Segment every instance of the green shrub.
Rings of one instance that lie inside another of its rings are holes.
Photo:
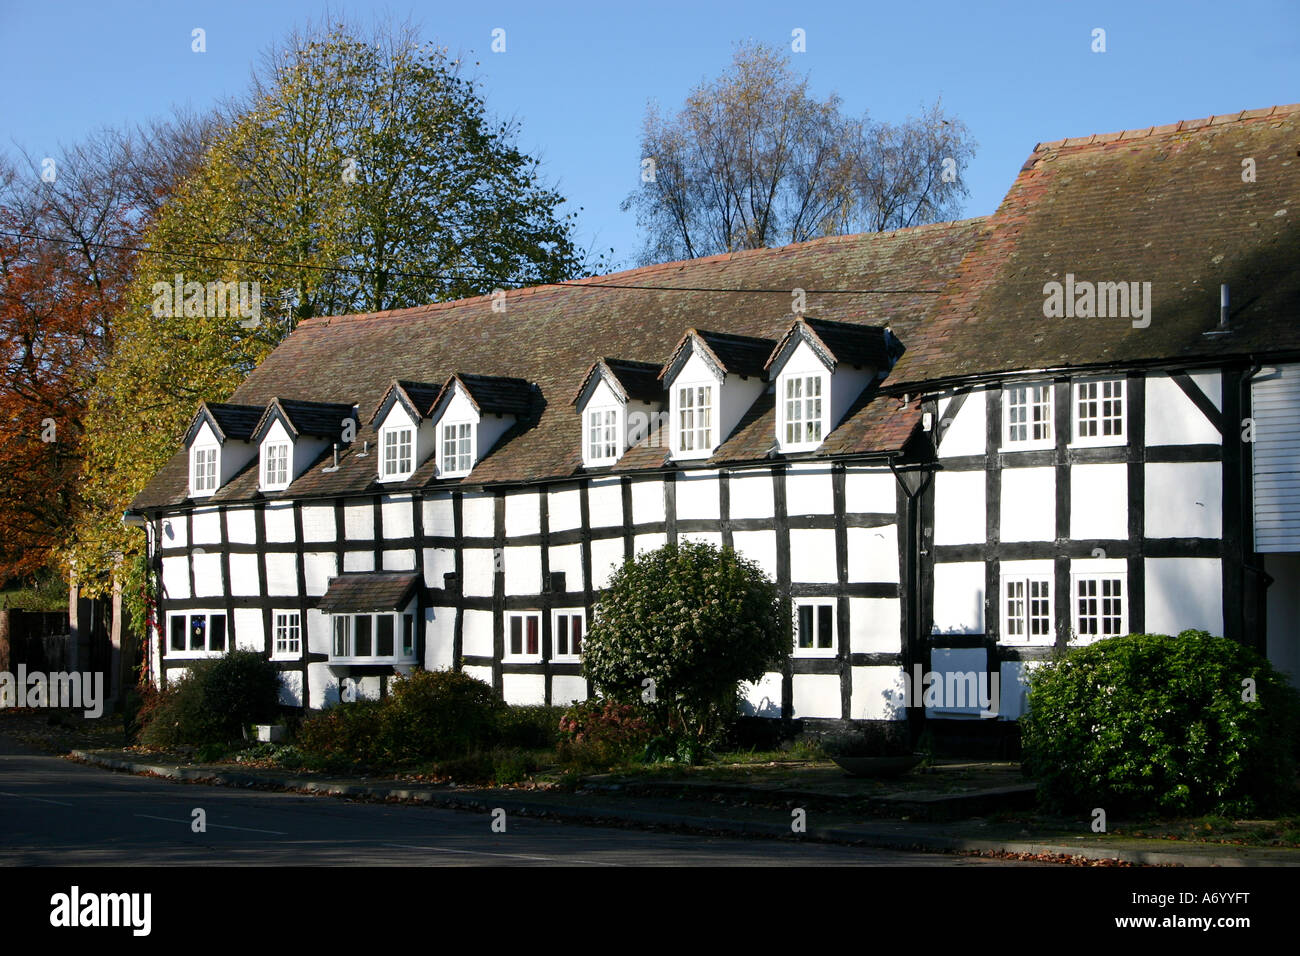
[[[305,755],[324,762],[323,766],[338,767],[356,765],[372,766],[383,761],[385,754],[382,744],[385,704],[379,701],[361,700],[355,702],[340,704],[311,715],[303,720],[298,730],[297,743]]]
[[[1295,784],[1297,734],[1300,729],[1300,696],[1264,658],[1243,645],[1199,631],[1185,631],[1177,637],[1141,634],[1102,640],[1030,672],[1028,713],[1020,721],[1024,767],[1039,783],[1044,802],[1059,810],[1077,811],[1100,806],[1109,812],[1218,813],[1241,815],[1267,809],[1292,797]],[[1253,681],[1255,700],[1243,700],[1243,681]]]
[[[271,721],[276,717],[279,705],[280,680],[277,668],[257,651],[235,650],[215,659],[198,661],[191,665],[183,678],[160,691],[145,691],[134,719],[141,725],[139,739],[144,745],[157,748],[171,748],[182,745],[224,744],[244,739],[248,727],[255,723]]]
[[[389,754],[399,760],[437,760],[464,755],[481,748],[490,748],[497,740],[499,715],[504,705],[488,684],[460,672],[440,670],[436,671],[417,671],[391,684],[391,693],[383,702],[383,742]]]
[[[602,695],[624,703],[647,702],[663,730],[711,741],[735,715],[738,682],[759,680],[765,672],[780,669],[789,652],[791,621],[783,609],[775,586],[756,563],[740,557],[734,550],[689,541],[640,554],[614,573],[584,644],[583,669]]]
[[[559,727],[564,736],[557,748],[562,763],[588,770],[607,769],[641,755],[655,735],[652,725],[644,708],[603,698],[593,698],[571,706],[560,720]]]
[[[499,785],[508,785],[522,782],[538,770],[538,763],[532,755],[517,748],[498,748],[493,751],[494,781]]]
[[[498,723],[500,743],[504,746],[526,749],[553,749],[561,738],[560,721],[566,712],[564,707],[536,705],[519,706],[507,705],[500,711]]]

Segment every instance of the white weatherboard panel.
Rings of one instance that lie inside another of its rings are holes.
[[[834,510],[831,476],[828,469],[806,470],[792,468],[787,475],[787,514],[793,516],[821,514],[832,514]]]
[[[850,653],[898,653],[902,650],[901,627],[901,602],[895,598],[863,598],[853,597],[849,599]]]
[[[1254,532],[1256,551],[1273,553],[1300,551],[1300,365],[1277,366],[1276,375],[1267,368],[1252,383],[1251,416],[1254,422],[1252,493],[1254,509]]]
[[[463,501],[464,531],[464,537],[492,538],[494,534],[494,500],[493,496],[466,494]]]
[[[453,537],[455,533],[453,500],[449,498],[426,499],[423,503],[423,513],[424,533],[429,536]]]
[[[502,679],[502,689],[503,697],[508,704],[519,706],[545,704],[545,674],[503,674]]]
[[[985,473],[981,471],[939,472],[934,475],[934,544],[940,545],[983,543],[986,537],[985,510]]]
[[[875,528],[847,528],[847,570],[849,582],[899,582],[899,557],[896,525],[887,525]]]
[[[306,588],[308,596],[319,597],[325,594],[330,579],[337,576],[338,572],[335,553],[329,552],[305,552],[304,557],[304,567]]]
[[[251,596],[255,597],[260,595],[258,569],[259,556],[257,554],[233,553],[229,556],[232,594],[236,596]]]
[[[607,587],[610,577],[618,567],[622,565],[624,558],[624,548],[622,536],[617,538],[595,539],[591,543],[593,588],[600,589]],[[570,590],[577,590],[574,584],[565,583]]]
[[[1145,563],[1145,629],[1148,633],[1175,635],[1186,629],[1202,629],[1214,635],[1223,635],[1221,560],[1217,558],[1146,558]]]
[[[1145,468],[1145,533],[1148,538],[1170,538],[1189,537],[1220,538],[1222,534],[1222,465],[1217,462],[1177,462],[1173,463],[1146,463]]]
[[[463,654],[470,656],[482,656],[491,657],[493,653],[493,614],[489,611],[466,609],[463,613]]]
[[[789,532],[790,544],[791,579],[793,583],[836,583],[838,579],[837,568],[835,534],[834,529],[794,529]]]
[[[594,479],[589,486],[588,502],[591,528],[621,526],[623,522],[621,483],[618,479]]]
[[[505,520],[505,532],[507,539],[516,536],[531,535],[540,533],[540,494],[536,492],[517,492],[506,495]]]
[[[1152,375],[1145,379],[1145,441],[1148,446],[1187,444],[1220,444],[1223,437],[1172,378],[1162,375]],[[1221,407],[1219,377],[1217,372],[1210,375],[1195,375],[1193,379],[1217,407]]]
[[[432,607],[425,610],[425,654],[424,667],[429,670],[450,668],[453,662],[455,609],[448,607]]]
[[[733,546],[742,556],[759,564],[770,579],[775,580],[776,574],[776,535],[774,531],[738,531],[733,533]]]
[[[1050,467],[1002,468],[1001,473],[1001,540],[1005,542],[1020,541],[1051,541],[1055,539],[1056,504],[1055,499],[1055,469]]]
[[[1071,506],[1070,513],[1070,534],[1072,538],[1088,540],[1105,539],[1127,539],[1128,535],[1128,466],[1122,463],[1106,464],[1072,465],[1070,483]]]
[[[905,718],[906,696],[904,691],[903,670],[899,666],[855,666],[851,668],[851,693],[849,718],[857,720],[899,720]]]
[[[583,678],[570,675],[557,675],[552,678],[552,705],[561,706],[587,699],[586,683]]]
[[[896,487],[898,482],[890,471],[855,471],[851,470],[846,473],[845,488],[845,505],[847,513],[897,513]]]
[[[359,502],[348,502],[344,508],[344,522],[346,538],[352,540],[369,540],[374,538],[374,525],[373,506],[371,500],[364,500]]]
[[[250,508],[232,508],[227,513],[227,527],[229,539],[232,543],[251,544],[256,543],[256,527],[254,510]]]
[[[221,555],[216,553],[193,554],[195,597],[211,597],[223,595],[225,591],[222,573]]]
[[[277,543],[289,543],[295,541],[295,531],[292,504],[287,502],[281,503],[268,503],[264,513],[265,519],[266,541]]]
[[[840,676],[836,675],[810,674],[794,674],[793,679],[793,714],[794,718],[826,718],[839,719],[842,715]]]
[[[717,520],[720,516],[720,488],[716,470],[680,476],[676,486],[676,513],[679,520],[702,519]]]
[[[382,505],[382,519],[383,535],[386,539],[407,538],[412,537],[414,533],[412,506],[410,497],[384,497]]]
[[[665,508],[663,482],[658,480],[634,481],[631,486],[632,496],[633,523],[662,522],[665,518]]]
[[[548,509],[549,531],[552,533],[581,527],[580,492],[576,487],[570,487],[563,490],[548,492]]]
[[[335,526],[334,508],[332,506],[306,505],[302,508],[304,542],[333,542],[337,536],[337,530]]]
[[[741,712],[746,716],[781,717],[782,685],[782,677],[780,673],[768,672],[756,683],[742,682],[740,686],[742,695]]]
[[[538,594],[542,592],[541,565],[541,548],[536,546],[508,547],[504,549],[505,592],[509,595]]]
[[[772,518],[774,514],[774,495],[771,471],[766,470],[738,473],[733,473],[729,480],[730,510],[730,517],[735,519],[758,518]]]
[[[375,570],[374,565],[374,556],[372,551],[349,551],[344,553],[344,572],[367,572]]]
[[[934,594],[933,625],[935,633],[983,633],[985,629],[985,566],[983,562],[960,562],[956,563],[937,563],[934,567]]]
[[[383,571],[409,571],[415,569],[415,550],[411,549],[383,550],[382,555]]]
[[[193,544],[200,545],[218,543],[220,539],[220,515],[217,509],[195,509],[192,516],[193,534]]]
[[[981,389],[968,393],[962,406],[955,414],[951,412],[952,401],[947,399],[939,401],[938,424],[948,421],[937,453],[942,457],[951,457],[986,454],[985,446],[987,433],[986,418],[986,404],[987,392]]]

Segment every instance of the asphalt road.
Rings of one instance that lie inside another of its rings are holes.
[[[775,840],[724,838],[556,823],[517,816],[505,816],[505,832],[493,832],[491,815],[416,806],[371,804],[333,798],[184,784],[90,768],[61,758],[33,754],[0,737],[0,864],[12,866],[117,866],[121,865],[242,866],[312,865],[329,866],[535,866],[558,865],[621,866],[971,866],[1008,865],[1005,861]],[[193,832],[194,810],[204,810],[207,832]]]

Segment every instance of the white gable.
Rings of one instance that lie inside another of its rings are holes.
[[[191,443],[191,448],[202,445],[213,445],[220,444],[209,423],[205,420],[200,426]]]

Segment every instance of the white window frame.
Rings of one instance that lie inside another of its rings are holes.
[[[1000,643],[1032,645],[1050,645],[1055,643],[1055,599],[1054,573],[1022,573],[1008,572],[1002,574],[999,587]],[[1034,633],[1034,620],[1043,618],[1042,614],[1034,614],[1034,603],[1046,601],[1046,630]],[[1013,610],[1013,601],[1018,603]]]
[[[1089,447],[1125,445],[1127,441],[1128,384],[1126,378],[1095,378],[1076,381],[1071,384],[1072,446]],[[1106,402],[1118,402],[1118,432],[1110,435],[1101,434],[1107,423],[1112,423],[1115,417],[1101,415]],[[1095,403],[1098,416],[1085,418],[1080,414],[1083,403]],[[1099,435],[1084,435],[1085,426],[1090,422],[1096,424]],[[1109,397],[1103,393],[1108,389],[1113,392]],[[1089,394],[1095,389],[1095,396]]]
[[[388,426],[380,431],[379,456],[380,481],[405,480],[415,471],[416,441],[416,427],[411,424]],[[399,466],[404,462],[401,451],[403,443],[409,447],[409,453],[405,460],[407,466],[404,470],[400,467],[389,470],[389,452],[390,438],[396,438],[395,447],[394,463]],[[401,437],[404,433],[407,437],[404,442]]]
[[[783,449],[794,450],[804,450],[816,448],[822,444],[829,429],[827,414],[829,403],[829,388],[828,375],[821,373],[792,373],[780,376],[778,396],[779,419],[778,424],[778,438]],[[816,434],[814,438],[802,437],[791,440],[789,434],[790,427],[797,424],[801,436],[805,436],[807,424],[815,420]],[[800,411],[797,418],[790,418],[790,403],[795,403]],[[817,404],[817,413],[815,419],[807,413],[812,402]],[[815,381],[818,393],[815,397],[809,395],[809,385]],[[792,385],[797,385],[800,394],[792,398],[789,393]]]
[[[1055,389],[1053,383],[1029,382],[1004,386],[1002,397],[1002,448],[1006,451],[1054,449],[1056,442],[1056,425],[1054,418]],[[1020,406],[1012,401],[1016,393],[1025,391],[1025,421],[1013,421],[1013,405]],[[1046,417],[1035,420],[1035,413],[1045,407]],[[1047,434],[1038,436],[1032,435],[1035,428],[1041,428]],[[1016,432],[1023,428],[1026,434],[1024,438],[1017,437]],[[1042,400],[1044,392],[1047,399]]]
[[[715,380],[710,382],[682,383],[674,385],[675,404],[673,426],[674,450],[679,456],[707,457],[715,449],[718,412],[718,384]],[[701,411],[707,413],[707,424],[700,426],[699,419]],[[691,424],[688,428],[684,423],[688,412],[691,416]],[[692,403],[688,407],[683,400],[689,394]],[[690,438],[690,447],[686,447],[688,434]]]
[[[587,464],[607,464],[615,462],[622,455],[623,447],[621,423],[622,419],[622,409],[616,405],[604,405],[602,406],[588,406],[584,412],[584,451]]]
[[[262,447],[262,486],[264,490],[281,490],[287,488],[291,480],[290,467],[292,452],[291,443],[284,441],[264,443]],[[278,452],[282,453],[283,476],[277,480],[272,473],[272,464]]]
[[[504,644],[502,661],[518,663],[539,663],[543,661],[542,611],[537,610],[508,611],[505,615]],[[537,648],[534,653],[527,650],[527,622],[530,618],[535,619],[537,632]],[[512,651],[513,624],[516,620],[520,621],[521,650],[517,652]]]
[[[1110,637],[1128,635],[1129,586],[1126,571],[1089,570],[1072,572],[1070,584],[1071,596],[1071,609],[1072,643],[1087,644]],[[1087,585],[1096,592],[1087,596],[1089,601],[1095,602],[1095,615],[1098,619],[1096,633],[1084,631],[1080,604],[1084,597],[1080,591]],[[1119,614],[1105,614],[1105,603],[1109,600],[1119,600]],[[1117,630],[1105,631],[1104,620],[1118,616]],[[1119,582],[1118,595],[1108,595],[1103,593],[1112,582]]]
[[[303,635],[302,631],[301,612],[297,610],[276,609],[272,613],[272,660],[290,660],[302,658]]]
[[[838,601],[833,598],[794,598],[793,656],[804,658],[833,658],[838,656]],[[802,632],[801,621],[801,611],[806,608],[811,612],[814,633],[811,647],[800,646]],[[830,647],[817,646],[823,607],[830,609]]]
[[[462,477],[469,474],[476,462],[477,425],[472,421],[445,421],[439,423],[437,435],[437,450],[439,469],[439,477]],[[456,444],[456,453],[449,462],[445,446],[448,440]],[[468,442],[468,450],[463,450],[462,445]],[[447,435],[449,429],[453,434],[449,440]]]
[[[192,497],[212,495],[218,489],[220,482],[220,446],[213,444],[194,445],[190,454],[190,489]],[[201,466],[199,461],[201,454],[205,460]]]
[[[572,634],[571,619],[576,618],[580,620],[581,626],[580,643],[585,643],[587,635],[587,621],[585,609],[581,608],[558,608],[553,610],[552,619],[552,651],[551,660],[558,662],[580,662],[582,653],[573,653],[571,640]],[[567,652],[560,653],[561,618],[565,620]]]
[[[329,663],[356,664],[414,663],[417,638],[414,616],[411,612],[386,611],[382,612],[349,612],[330,615],[329,648]],[[379,625],[380,618],[393,618],[393,655],[380,655],[373,653],[359,656],[356,652],[357,619],[369,619],[370,639],[372,652],[377,649]],[[411,654],[405,653],[405,643],[406,623],[409,619],[411,634]],[[340,648],[340,624],[346,624],[346,646]]]
[[[233,637],[230,621],[225,611],[186,610],[167,613],[166,657],[173,659],[202,659],[222,656],[232,647]],[[178,618],[185,620],[185,649],[175,649],[173,645],[173,621]],[[204,648],[193,648],[193,631],[195,619],[202,619],[204,627]],[[223,645],[220,649],[212,650],[213,621],[218,618],[222,620]]]

